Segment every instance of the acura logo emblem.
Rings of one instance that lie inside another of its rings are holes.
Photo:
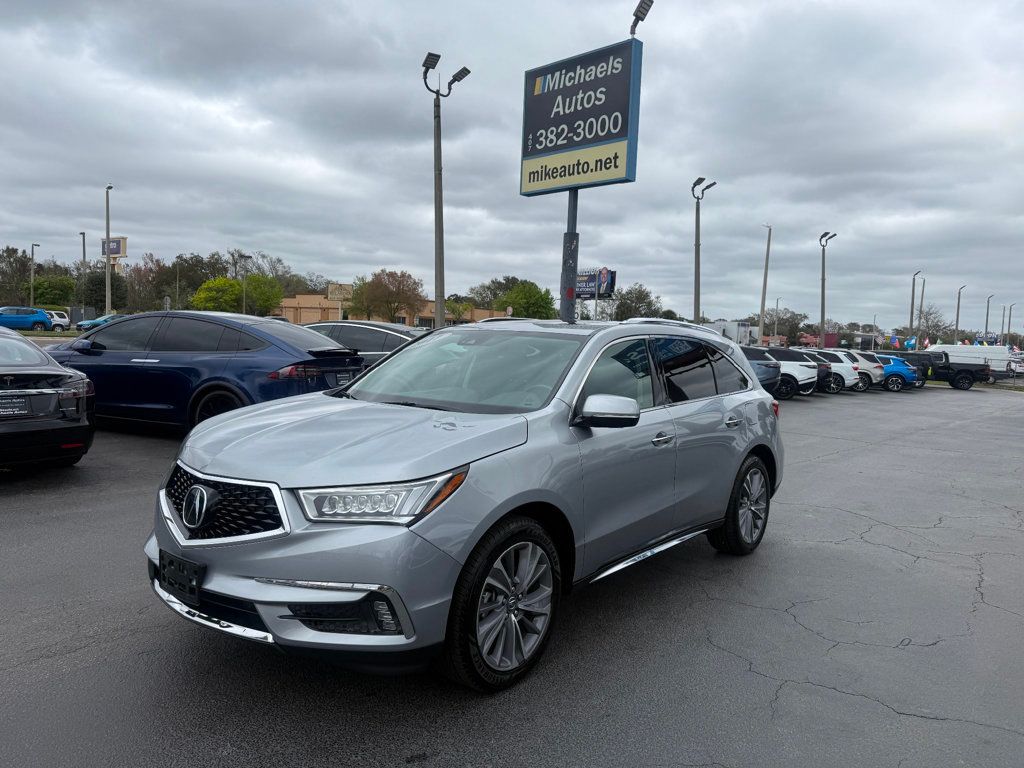
[[[181,515],[183,524],[190,530],[198,529],[202,524],[211,500],[208,489],[199,485],[193,485],[186,494]]]

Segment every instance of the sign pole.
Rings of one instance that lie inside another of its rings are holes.
[[[578,271],[578,241],[577,222],[578,188],[570,188],[568,193],[567,230],[563,237],[563,244],[560,301],[560,318],[564,323],[575,324],[575,294]]]

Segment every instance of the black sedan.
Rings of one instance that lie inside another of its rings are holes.
[[[0,327],[0,468],[30,464],[60,466],[69,466],[78,462],[87,452],[92,444],[94,432],[94,390],[91,381],[82,373],[62,366],[40,348],[14,331]]]

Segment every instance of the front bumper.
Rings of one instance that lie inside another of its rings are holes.
[[[297,652],[328,651],[354,659],[386,659],[428,655],[443,643],[451,598],[461,567],[457,561],[406,527],[394,525],[309,523],[290,491],[281,490],[285,533],[262,538],[238,537],[237,543],[222,538],[212,545],[185,540],[178,518],[161,491],[158,499],[155,530],[145,545],[151,585],[162,602],[183,618],[230,635]],[[355,610],[359,603],[379,597],[391,605],[401,630],[391,634],[324,631],[308,626],[294,614],[296,605],[327,610]],[[161,588],[158,578],[160,550],[205,567],[198,607],[188,606]]]

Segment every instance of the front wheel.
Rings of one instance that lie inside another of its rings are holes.
[[[885,379],[884,385],[887,391],[892,392],[899,392],[903,390],[905,385],[904,379],[900,376],[895,374],[892,374]]]
[[[922,388],[926,385],[926,381],[923,379],[919,379],[914,382],[914,387],[917,388]]]
[[[561,588],[561,571],[557,548],[546,530],[532,518],[513,517],[503,521],[485,535],[468,559],[458,580],[453,595],[442,663],[446,674],[456,681],[483,692],[495,692],[511,686],[526,674],[540,658],[549,639],[556,616]]]
[[[809,396],[814,394],[817,388],[816,382],[803,387],[799,390],[800,394],[805,396]]]
[[[770,508],[770,486],[768,473],[763,462],[757,456],[748,456],[742,465],[736,479],[723,525],[706,534],[710,544],[719,551],[735,555],[748,555],[757,548],[764,535]]]
[[[832,374],[825,384],[825,391],[830,394],[837,394],[843,391],[845,384],[844,380],[840,374]]]
[[[973,376],[967,373],[960,373],[951,381],[951,386],[964,391],[971,389],[974,382]]]
[[[796,394],[797,388],[796,381],[788,376],[782,376],[779,381],[773,393],[774,397],[779,400],[789,400]]]

